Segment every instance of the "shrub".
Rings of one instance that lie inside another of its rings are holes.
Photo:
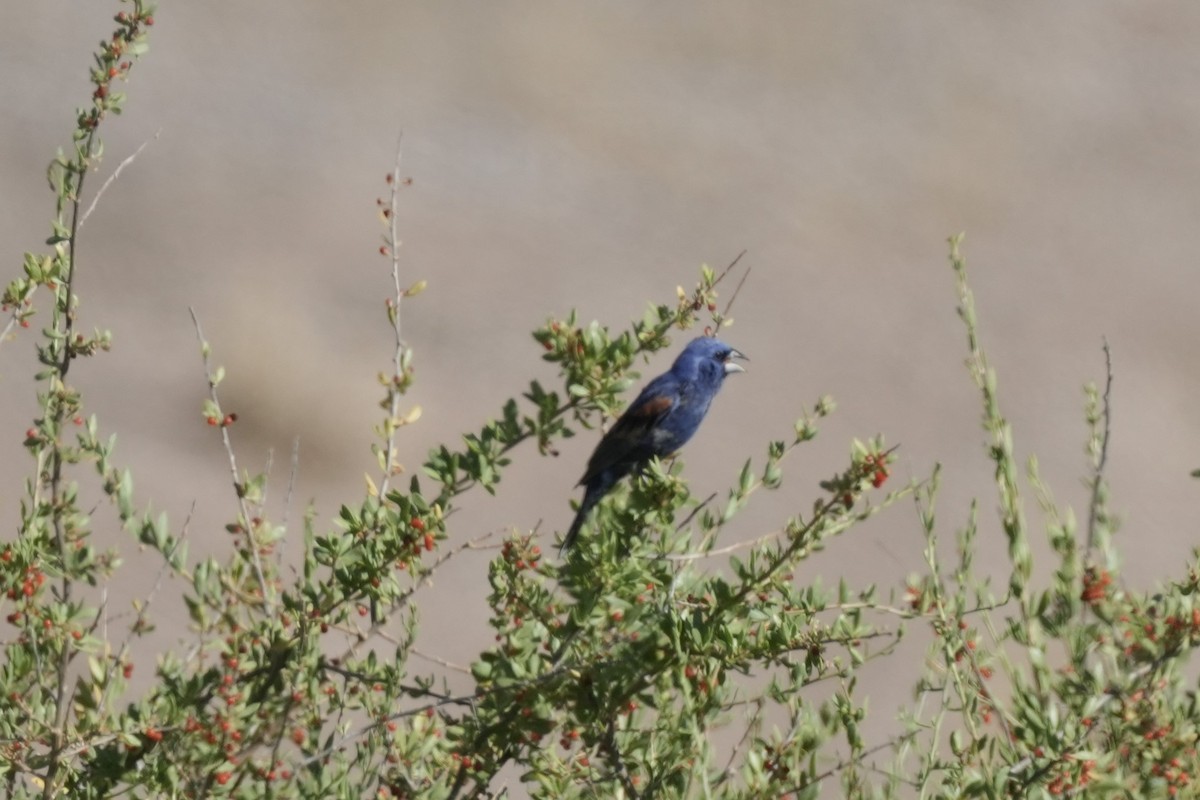
[[[41,303],[49,314],[37,347],[40,415],[24,433],[31,466],[14,539],[0,546],[0,575],[7,626],[0,669],[0,774],[9,797],[487,797],[516,782],[536,797],[1053,797],[1165,797],[1190,794],[1196,765],[1197,705],[1181,671],[1200,634],[1196,567],[1147,596],[1122,588],[1104,477],[1110,389],[1087,388],[1092,500],[1084,527],[1054,501],[1031,460],[1026,477],[1045,515],[1047,548],[1035,547],[1025,514],[1011,431],[999,410],[996,377],[982,349],[957,237],[950,244],[974,380],[980,391],[1009,559],[1007,585],[997,593],[974,563],[976,510],[959,530],[954,558],[939,551],[934,509],[939,475],[883,494],[892,454],[880,437],[851,442],[848,460],[812,493],[811,503],[764,537],[717,548],[717,536],[763,491],[777,490],[790,452],[812,439],[834,402],[823,397],[756,460],[745,463],[723,501],[691,496],[681,460],[655,462],[604,500],[580,545],[555,564],[544,556],[539,531],[510,534],[489,565],[490,620],[497,642],[472,663],[473,692],[452,693],[441,674],[419,670],[411,659],[421,587],[447,560],[478,542],[463,541],[450,516],[465,494],[494,491],[512,459],[552,454],[557,442],[618,412],[640,361],[669,346],[672,331],[730,322],[717,303],[722,274],[704,268],[696,288],[656,305],[621,332],[575,318],[550,319],[532,336],[560,377],[503,403],[496,419],[429,454],[421,475],[400,480],[396,439],[420,414],[405,402],[415,356],[401,334],[401,307],[425,287],[402,282],[394,201],[404,182],[396,164],[383,214],[394,292],[386,313],[395,341],[377,432],[378,479],[325,530],[306,522],[298,571],[286,570],[277,548],[299,535],[263,509],[267,476],[238,469],[232,437],[238,419],[220,406],[222,375],[196,322],[210,390],[201,412],[227,449],[237,509],[227,528],[236,543],[222,558],[191,559],[180,531],[142,511],[108,437],[69,378],[73,362],[109,350],[110,334],[76,330],[73,278],[86,263],[76,246],[85,179],[98,167],[101,125],[125,103],[116,88],[145,49],[154,9],[134,0],[94,58],[92,102],[78,113],[72,147],[50,165],[55,210],[47,253],[25,255],[24,273],[5,290],[3,340],[30,326]],[[181,579],[192,624],[188,647],[160,655],[150,687],[136,696],[128,689],[136,640],[150,628],[156,582],[122,632],[88,598],[123,574],[119,556],[93,544],[93,511],[79,502],[81,481],[96,481],[135,540],[160,555],[164,571]],[[825,544],[903,497],[913,497],[925,535],[927,570],[880,593],[873,587],[799,585],[792,574]],[[922,675],[894,737],[869,743],[861,733],[868,706],[858,676],[866,661],[894,657],[906,625],[929,642]],[[1055,564],[1047,580],[1034,577],[1035,550]]]

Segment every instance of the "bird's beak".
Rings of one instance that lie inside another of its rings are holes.
[[[748,361],[748,357],[736,350],[731,350],[728,358],[724,363],[724,371],[726,375],[737,372],[746,372],[745,368],[739,364],[735,363],[732,359],[740,359]]]

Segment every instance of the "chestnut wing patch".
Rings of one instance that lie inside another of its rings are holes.
[[[619,464],[632,469],[633,462],[646,457],[643,452],[652,440],[651,431],[676,407],[677,399],[668,395],[656,395],[628,408],[603,438],[588,463],[586,472],[580,483],[586,483],[600,473]],[[621,473],[627,474],[628,468]]]
[[[648,400],[635,407],[631,407],[622,418],[622,422],[628,419],[632,425],[636,421],[651,424],[662,416],[674,406],[675,400],[669,396],[659,395]]]

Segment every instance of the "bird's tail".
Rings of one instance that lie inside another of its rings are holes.
[[[577,537],[589,513],[612,488],[617,482],[629,472],[629,467],[623,464],[601,471],[597,474],[585,476],[586,481],[584,495],[580,503],[579,509],[560,547],[559,553],[561,558],[571,546]]]
[[[566,552],[572,545],[576,539],[590,511],[595,504],[596,500],[590,498],[590,494],[586,494],[575,517],[569,529],[560,546],[559,553],[560,557],[564,556]]]
[[[559,554],[561,558],[575,541],[588,515],[598,502],[612,487],[616,480],[611,475],[603,474],[593,480],[586,488],[577,513],[560,546]]]

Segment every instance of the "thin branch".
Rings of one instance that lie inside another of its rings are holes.
[[[269,478],[273,468],[274,454],[274,448],[269,448],[267,452],[267,456],[263,471],[264,481],[260,499],[257,504],[260,514],[266,505],[269,487]]]
[[[734,765],[742,749],[750,739],[752,735],[761,728],[762,713],[766,702],[766,697],[760,696],[754,699],[755,709],[748,720],[745,731],[733,748],[721,776],[718,781],[718,786],[730,780],[735,776]]]
[[[322,659],[319,665],[319,669],[333,673],[349,680],[354,680],[364,684],[374,684],[384,680],[379,676],[347,669],[326,659]],[[454,703],[459,703],[460,697],[436,691],[426,686],[400,683],[398,687],[402,692],[415,698],[422,697]]]
[[[741,278],[721,315],[723,318],[727,317],[733,305],[746,281],[748,278],[752,268],[748,266],[747,269]]]
[[[682,531],[695,517],[705,506],[717,497],[717,492],[713,492],[693,509],[675,528],[676,532]]]
[[[1094,548],[1097,519],[1102,500],[1103,473],[1106,465],[1111,422],[1110,396],[1113,379],[1111,353],[1106,337],[1102,342],[1105,361],[1106,382],[1102,398],[1102,413],[1103,425],[1099,455],[1094,467],[1091,500],[1089,506],[1088,536],[1087,541],[1089,552]]]
[[[298,435],[293,442],[290,464],[289,477],[284,504],[281,514],[281,526],[286,531],[288,527],[289,518],[299,466],[299,457],[300,439]],[[286,537],[280,539],[277,551],[279,564],[283,563],[283,553]]]
[[[395,160],[390,178],[390,193],[387,218],[388,226],[388,239],[387,244],[392,263],[392,275],[394,287],[393,303],[389,315],[395,335],[395,347],[393,357],[393,379],[388,391],[389,399],[388,418],[385,423],[386,441],[384,467],[379,494],[381,498],[386,496],[396,464],[397,450],[395,439],[400,410],[401,392],[399,387],[405,372],[404,360],[408,349],[402,334],[402,302],[406,292],[401,286],[399,249],[401,244],[399,237],[397,218],[399,188],[401,184],[400,171],[402,152],[403,132],[397,139]]]
[[[754,539],[741,541],[724,547],[694,553],[676,554],[665,554],[661,557],[666,560],[683,562],[725,555],[740,550],[760,545],[779,538],[784,534],[785,530],[781,529],[763,535]]]
[[[264,603],[269,611],[274,610],[263,571],[257,543],[254,537],[252,518],[245,496],[245,489],[240,481],[235,454],[229,432],[229,426],[222,424],[219,426],[223,442],[229,461],[233,485],[237,499],[241,517],[241,523],[246,535],[246,542],[251,554],[251,561]],[[188,306],[200,344],[206,376],[209,386],[211,400],[219,413],[220,405],[217,389],[210,363],[210,348],[204,336],[195,310]]]
[[[134,161],[151,142],[158,139],[162,132],[160,127],[150,139],[145,140],[134,152],[122,161],[105,181],[80,219],[78,228],[81,229],[96,207],[104,194],[120,175],[122,171]]]
[[[915,487],[909,486],[888,494],[878,506],[867,501],[859,512],[843,507],[841,499],[837,497],[830,498],[818,503],[810,520],[788,532],[789,540],[775,553],[768,553],[767,563],[757,575],[746,579],[741,588],[730,597],[727,604],[723,603],[713,607],[713,615],[724,605],[737,605],[795,559],[798,552],[812,547],[815,541],[809,538],[814,533],[818,534],[817,541],[841,534],[852,526],[868,519],[904,495],[912,492]]]
[[[448,705],[457,705],[470,707],[474,705],[476,698],[474,694],[455,696],[447,696],[430,703],[417,707],[394,713],[380,720],[368,724],[349,734],[306,759],[299,762],[296,767],[304,768],[320,761],[339,751],[347,745],[361,738],[391,722],[406,718],[424,714]]]
[[[415,583],[397,597],[388,610],[388,614],[376,621],[368,628],[355,630],[353,634],[358,640],[339,657],[344,660],[354,655],[361,646],[376,636],[383,635],[383,629],[388,624],[390,615],[405,608],[413,596],[422,588],[431,584],[432,574],[449,560],[466,550],[487,549],[482,543],[496,534],[496,531],[490,531],[447,551],[436,560],[419,576],[414,576]]]
[[[468,675],[473,674],[470,668],[450,661],[439,656],[427,654],[414,646],[408,651],[422,659]]]
[[[792,791],[798,794],[804,790],[829,778],[850,767],[859,765],[863,759],[874,754],[895,746],[899,739],[893,739],[862,751],[854,758],[841,761],[823,772],[814,775],[811,779],[807,779],[793,787]]]
[[[715,287],[731,272],[746,254],[747,250],[742,250],[727,266],[713,282],[712,286]]]

